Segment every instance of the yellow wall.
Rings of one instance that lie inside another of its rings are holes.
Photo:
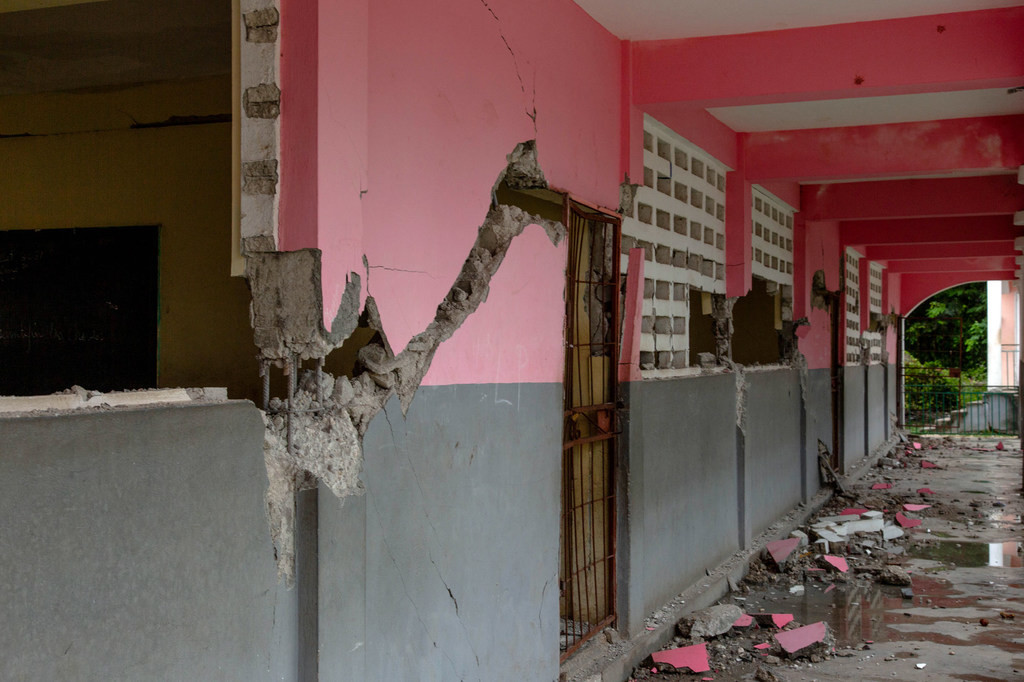
[[[0,155],[5,169],[0,174],[0,230],[147,225],[160,225],[160,312],[158,381],[160,386],[228,386],[230,396],[254,398],[258,395],[257,363],[248,318],[248,291],[243,279],[230,277],[231,231],[231,126],[230,122],[130,130],[131,124],[163,121],[172,116],[206,116],[231,112],[230,77],[144,86],[114,91],[66,93],[0,98],[0,135],[30,133],[34,136],[0,139]]]

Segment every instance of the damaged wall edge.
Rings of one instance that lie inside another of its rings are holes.
[[[488,297],[490,283],[514,240],[528,225],[539,225],[556,247],[567,233],[563,224],[533,215],[516,206],[498,203],[493,190],[491,206],[455,282],[438,306],[433,320],[396,355],[388,344],[374,298],[367,295],[363,312],[358,311],[361,282],[357,273],[350,273],[343,298],[329,331],[324,327],[320,250],[308,249],[290,252],[246,250],[246,272],[252,296],[251,320],[264,378],[264,456],[268,475],[267,512],[280,578],[292,587],[295,577],[295,501],[298,491],[323,483],[339,498],[361,494],[362,439],[371,422],[392,396],[397,396],[405,415],[439,348]],[[516,145],[494,185],[495,190],[503,183],[511,189],[548,188],[538,161],[535,140]],[[359,324],[362,317],[362,323],[377,332],[373,341],[359,349],[357,371],[352,379],[322,372],[323,360],[329,352],[341,346]],[[289,399],[269,398],[269,367],[283,367],[289,383]],[[300,373],[302,360],[316,359],[317,370]]]

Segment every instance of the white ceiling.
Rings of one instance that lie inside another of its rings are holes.
[[[632,40],[669,39],[732,34],[908,17],[1023,5],[1022,0],[574,0],[578,5],[617,37]]]
[[[1024,91],[1009,94],[1005,88],[962,91],[815,101],[712,108],[708,112],[737,132],[757,132],[838,127],[1020,114],[1024,114]]]

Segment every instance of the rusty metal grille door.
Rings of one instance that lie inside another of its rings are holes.
[[[593,635],[615,622],[616,452],[618,384],[617,367],[619,352],[619,271],[621,223],[617,217],[597,213],[568,200],[565,217],[569,235],[566,298],[566,344],[565,355],[560,582],[561,649],[563,661]]]

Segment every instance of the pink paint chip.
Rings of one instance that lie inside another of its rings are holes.
[[[747,614],[743,614],[734,622],[733,627],[738,627],[742,628],[749,627],[753,624],[754,620],[753,616]]]
[[[871,489],[875,490],[888,489],[892,488],[892,484],[888,483],[877,483],[873,485],[872,484]]]
[[[706,672],[710,670],[706,642],[701,644],[656,652],[652,656],[652,660],[656,663],[665,663],[671,665],[675,668],[688,668],[695,673]]]
[[[825,595],[826,594],[835,589],[835,587],[836,587],[834,583],[831,583],[824,591]]]
[[[771,556],[775,563],[781,565],[797,547],[800,541],[799,538],[788,538],[767,543],[766,548]]]
[[[999,451],[1004,451],[1005,447],[1002,441],[999,441],[995,447],[995,449]]]
[[[846,573],[849,568],[846,559],[841,557],[829,555],[823,555],[823,559],[832,566],[842,573]]]
[[[925,488],[918,489],[916,492],[923,495],[927,495],[936,494],[929,488],[925,487]]]
[[[921,468],[930,469],[938,468],[938,465],[932,462],[925,460],[921,460]]]
[[[763,643],[755,645],[754,644],[754,648],[757,649],[762,650],[767,649],[771,647],[771,643]]]
[[[784,631],[774,635],[776,639],[785,651],[789,653],[794,653],[803,649],[813,644],[823,641],[826,635],[826,624],[822,621],[816,623],[788,631]]]
[[[772,614],[771,617],[773,623],[777,628],[781,629],[789,623],[793,621],[794,617],[792,614]]]
[[[912,528],[920,525],[924,522],[919,519],[911,519],[905,516],[901,513],[897,513],[895,516],[896,521],[901,527],[908,528]]]
[[[923,504],[912,504],[908,503],[903,505],[904,509],[911,512],[917,512],[931,507],[933,505]]]
[[[919,442],[914,442],[913,445],[914,449],[917,450],[921,450],[922,448],[922,444]]]
[[[858,515],[870,511],[865,508],[846,508],[840,512],[840,515]]]

